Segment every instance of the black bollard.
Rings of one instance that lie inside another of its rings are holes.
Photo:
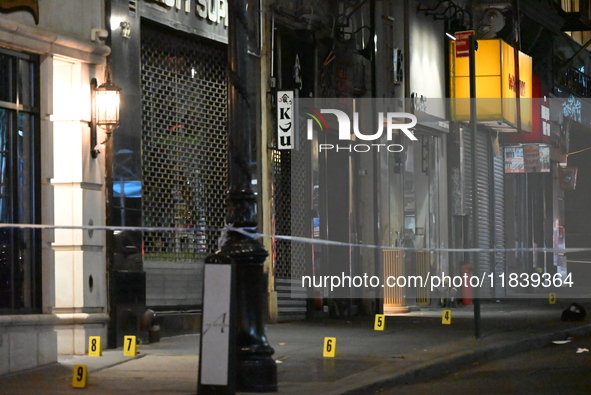
[[[229,230],[220,252],[230,257],[236,264],[237,321],[236,336],[236,390],[240,392],[277,392],[277,366],[272,356],[274,351],[267,341],[264,328],[267,302],[267,277],[263,269],[264,262],[268,254],[260,242],[240,232]],[[256,108],[254,101],[256,97],[250,97],[247,88],[247,57],[249,29],[247,19],[247,0],[228,0],[228,159],[229,163],[228,178],[229,182],[227,199],[228,211],[225,223],[248,232],[257,228],[257,201],[251,185],[251,144],[254,135],[250,119]]]

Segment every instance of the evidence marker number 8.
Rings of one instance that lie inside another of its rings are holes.
[[[102,349],[101,340],[100,336],[89,336],[89,341],[88,356],[95,357],[103,356],[102,355]]]

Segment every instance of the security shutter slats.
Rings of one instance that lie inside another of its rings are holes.
[[[141,33],[142,141],[143,186],[142,206],[143,225],[154,227],[164,227],[189,228],[194,230],[179,232],[145,232],[144,237],[145,259],[172,260],[192,259],[216,251],[220,228],[224,226],[226,211],[225,199],[227,163],[226,124],[227,91],[226,82],[227,54],[224,47],[201,41],[187,35],[175,34],[165,29],[143,23]]]
[[[476,154],[477,184],[478,214],[478,247],[485,249],[491,248],[492,244],[491,207],[491,193],[492,181],[491,166],[490,135],[488,132],[478,131],[477,135]],[[478,253],[479,275],[491,273],[491,254],[487,252]],[[485,289],[490,286],[489,276],[485,276],[485,283],[482,287],[482,296],[486,295]]]
[[[493,217],[494,231],[494,240],[493,244],[495,248],[505,248],[505,226],[504,222],[505,214],[505,201],[504,194],[505,190],[504,179],[504,163],[503,156],[500,155],[493,158],[494,182],[494,188],[493,192],[494,202],[494,213]],[[505,271],[505,252],[498,252],[494,254],[495,281],[494,286],[495,296],[500,296],[504,294],[504,290],[501,287],[501,279],[499,275]]]
[[[477,248],[488,249],[493,246],[493,228],[492,223],[493,213],[491,205],[493,182],[494,177],[491,167],[492,155],[490,133],[478,130],[476,134],[476,142],[475,146],[476,152],[476,182],[478,219],[477,223],[478,237]],[[469,129],[463,129],[465,176],[465,196],[466,212],[472,215],[473,211],[472,184],[472,149],[473,145],[472,134]],[[486,251],[472,254],[472,265],[477,265],[478,273],[485,280],[480,290],[480,296],[485,297],[490,294],[490,277],[486,276],[491,272],[492,264],[492,255]],[[473,236],[473,223],[471,219],[468,225],[469,241]],[[465,247],[474,247],[472,243]]]

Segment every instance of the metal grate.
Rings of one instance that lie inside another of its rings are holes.
[[[429,275],[431,264],[431,252],[427,251],[416,251],[416,275],[422,278],[424,280],[420,283],[424,285],[417,288],[417,294],[416,301],[417,305],[421,306],[425,306],[429,305],[430,301],[430,289],[427,283],[426,283]]]
[[[308,168],[310,159],[308,153],[309,148],[309,143],[305,138],[304,130],[300,130],[298,136],[300,149],[291,151],[291,196],[296,198],[291,200],[291,234],[298,236],[309,238],[312,236],[311,231],[312,230],[310,212],[311,202],[310,189],[311,181],[308,175]],[[307,273],[307,262],[311,249],[311,245],[307,243],[297,242],[292,242],[291,249],[291,278],[300,278]],[[300,128],[304,123],[300,119]]]
[[[384,274],[383,281],[385,282],[387,278],[391,276],[397,278],[404,275],[404,255],[402,250],[383,250],[383,266]],[[403,287],[392,286],[384,288],[384,299],[383,306],[385,314],[393,314],[405,310],[404,291]]]
[[[500,249],[505,248],[505,189],[504,160],[503,156],[495,156],[493,159],[493,180],[494,184],[493,195],[493,207],[494,211],[493,218],[493,223],[494,229],[493,233],[494,247]],[[506,261],[504,252],[498,252],[494,254],[495,283],[493,285],[494,297],[502,296],[507,291],[502,286],[500,274],[505,273]]]
[[[275,213],[274,218],[274,233],[277,235],[291,235],[291,151],[287,151],[273,150],[273,193],[274,209]],[[278,278],[284,278],[286,279],[291,277],[291,242],[287,240],[276,240],[274,255],[275,276]]]
[[[143,222],[144,226],[161,227],[194,228],[198,230],[187,232],[152,232],[144,234],[145,259],[176,260],[191,259],[201,255],[214,252],[216,248],[218,231],[224,224],[227,156],[226,151],[226,50],[222,47],[207,45],[194,39],[144,24],[142,28],[142,60],[141,65],[142,103],[142,138],[144,189],[142,205]]]
[[[482,131],[478,131],[476,137],[476,164],[472,163],[471,151],[474,146],[471,131],[465,128],[463,132],[464,148],[464,152],[469,153],[464,156],[465,170],[465,202],[466,211],[473,215],[472,183],[471,174],[473,166],[476,166],[477,172],[477,183],[476,187],[478,203],[478,239],[476,245],[480,248],[491,248],[493,239],[491,219],[491,185],[494,180],[494,178],[490,171],[491,157],[491,142],[489,132]],[[491,272],[491,253],[471,253],[472,270],[475,271],[475,265],[478,265],[478,272],[481,274]],[[487,295],[491,291],[489,277],[487,276],[484,283],[481,288],[481,296]],[[473,224],[471,218],[468,227],[470,242],[469,247],[473,246]]]
[[[295,150],[273,150],[273,196],[275,216],[274,232],[278,235],[291,235],[303,237],[310,237],[310,227],[305,224],[310,220],[307,216],[305,192],[306,188],[304,152]],[[310,248],[309,244],[284,240],[277,240],[275,247],[275,274],[277,278],[299,278],[306,273],[306,255]],[[292,199],[292,190],[295,191],[295,199]]]

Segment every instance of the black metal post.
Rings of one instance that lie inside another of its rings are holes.
[[[479,236],[478,227],[478,204],[477,181],[477,168],[476,164],[477,156],[476,152],[477,136],[476,85],[476,70],[475,63],[476,37],[473,33],[469,38],[469,58],[470,92],[470,126],[472,138],[472,149],[471,153],[472,167],[471,177],[472,183],[472,248],[479,248],[478,238]],[[480,309],[479,288],[473,288],[474,327],[476,339],[480,337]],[[473,252],[473,274],[479,278],[478,256],[478,252]]]
[[[221,247],[221,253],[230,256],[236,263],[237,320],[236,341],[236,390],[240,392],[277,392],[277,368],[272,356],[274,351],[267,341],[264,329],[264,321],[266,317],[266,301],[267,279],[262,267],[268,254],[260,242],[239,232],[229,231],[225,242]],[[227,199],[228,211],[225,222],[233,227],[253,232],[257,226],[257,202],[251,186],[251,142],[255,139],[250,120],[256,106],[247,90],[247,55],[249,30],[247,20],[247,0],[229,0],[228,5],[228,157],[229,164],[228,177],[229,182]]]

